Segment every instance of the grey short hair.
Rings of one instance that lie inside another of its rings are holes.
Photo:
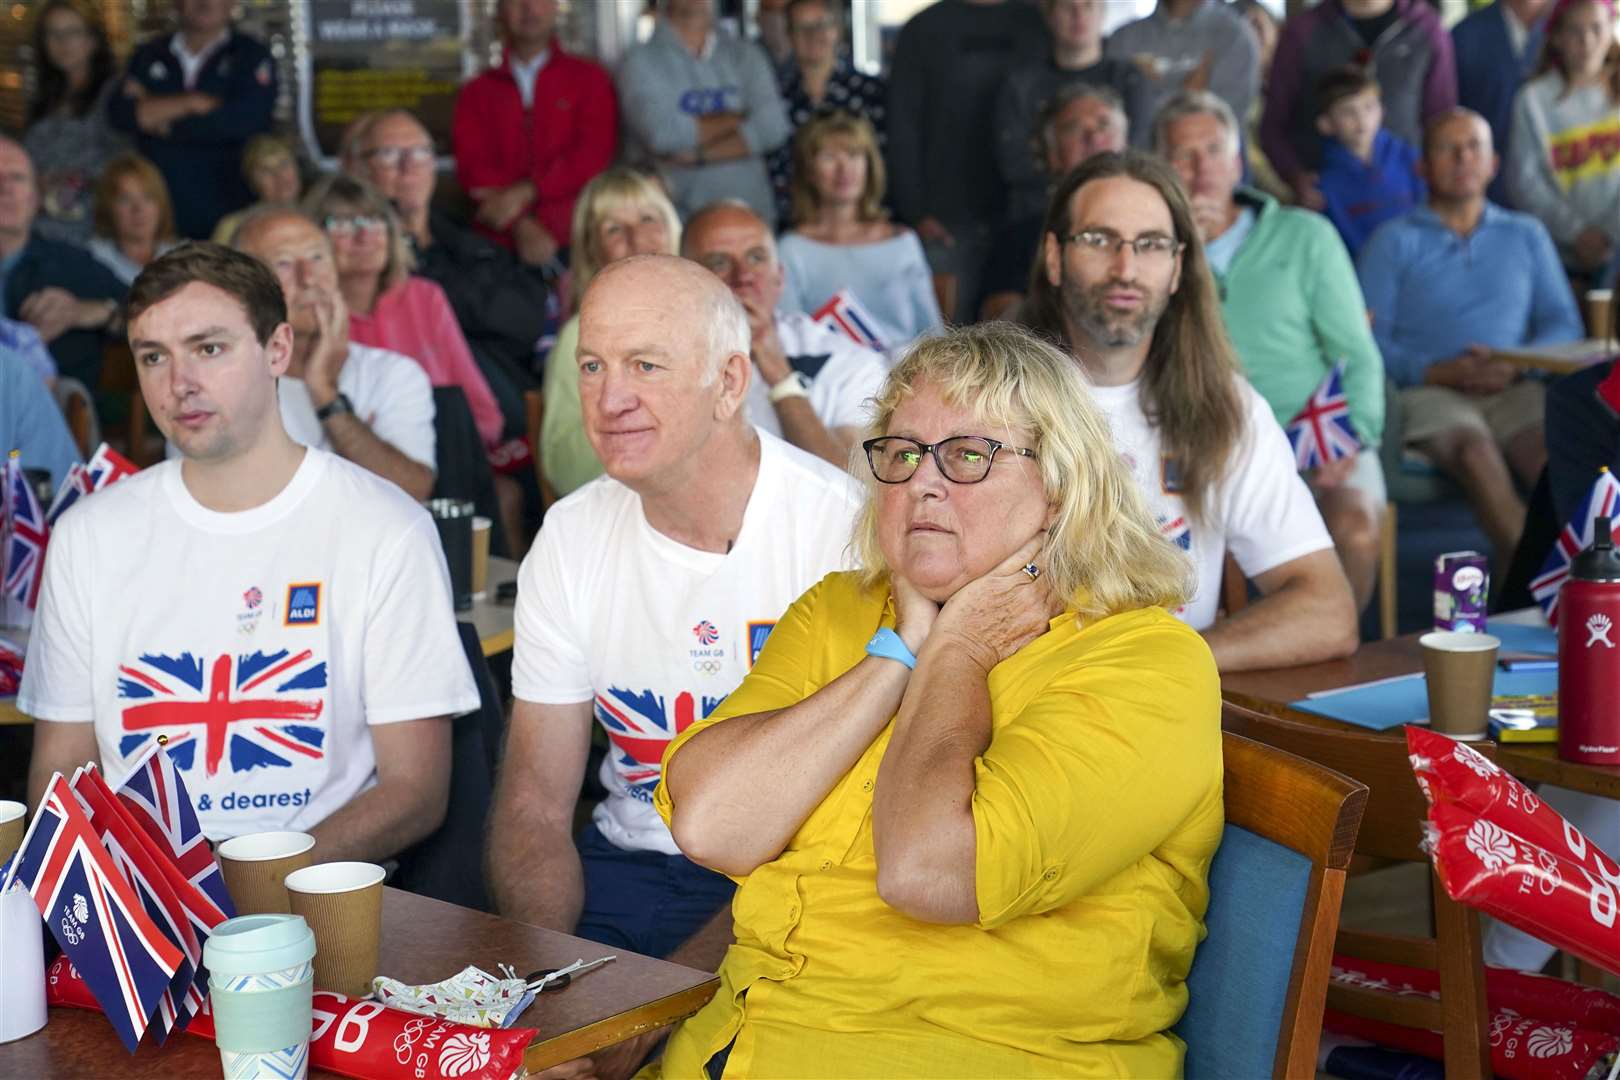
[[[1037,129],[1040,147],[1043,151],[1050,148],[1056,123],[1062,112],[1072,103],[1082,100],[1093,100],[1101,104],[1115,114],[1120,123],[1122,133],[1129,138],[1129,119],[1122,96],[1110,86],[1083,82],[1072,82],[1062,86],[1041,105],[1037,117]]]
[[[779,265],[780,261],[776,239],[773,231],[751,204],[742,199],[734,197],[725,197],[705,204],[687,218],[680,237],[680,252],[682,256],[695,261],[690,241],[702,220],[713,213],[725,209],[741,210],[751,216],[762,226],[773,265]]]
[[[703,386],[712,385],[718,378],[727,358],[738,353],[746,357],[751,355],[752,332],[745,309],[727,287],[716,278],[717,289],[706,290],[705,302],[700,312],[705,324],[707,355],[702,378]]]
[[[1158,110],[1153,123],[1153,144],[1155,152],[1164,158],[1169,154],[1169,129],[1175,122],[1191,116],[1213,115],[1227,133],[1231,152],[1235,155],[1241,151],[1241,130],[1232,109],[1221,97],[1207,90],[1183,90],[1172,97]]]

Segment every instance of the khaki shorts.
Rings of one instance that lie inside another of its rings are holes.
[[[1403,438],[1407,444],[1421,442],[1447,431],[1462,428],[1472,428],[1491,435],[1499,446],[1526,429],[1543,423],[1546,391],[1544,382],[1536,379],[1522,379],[1502,391],[1483,397],[1467,395],[1448,387],[1420,386],[1400,390],[1400,400],[1404,421]]]

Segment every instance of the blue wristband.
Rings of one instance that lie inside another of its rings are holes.
[[[916,665],[916,658],[900,636],[892,629],[884,627],[877,630],[864,649],[868,655],[895,660],[914,670]]]

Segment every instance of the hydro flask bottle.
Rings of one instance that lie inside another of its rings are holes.
[[[1559,757],[1572,762],[1609,765],[1620,764],[1620,554],[1612,543],[1610,518],[1595,518],[1593,543],[1575,558],[1558,599],[1558,677]]]

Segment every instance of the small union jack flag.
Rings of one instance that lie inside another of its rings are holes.
[[[131,764],[130,771],[116,793],[138,824],[168,853],[179,870],[227,917],[234,915],[235,910],[220,869],[203,834],[197,814],[182,776],[169,752],[152,739],[144,755]]]
[[[139,471],[138,466],[103,442],[92,455],[85,467],[90,491],[95,492]]]
[[[30,892],[46,924],[105,1012],[127,1049],[133,1054],[183,958],[179,948],[155,925],[101,843],[83,807],[60,773],[53,776],[16,860],[15,876]]]
[[[0,497],[0,569],[4,570],[0,583],[0,593],[31,611],[35,609],[42,580],[48,533],[45,517],[17,457],[14,453],[4,464],[4,490]]]
[[[880,352],[885,348],[877,332],[878,322],[859,302],[848,289],[840,289],[810,316],[815,322],[828,326],[861,345]]]
[[[672,739],[697,719],[693,694],[683,690],[675,696],[673,717],[665,708],[665,698],[650,690],[637,692],[611,687],[608,692],[595,695],[594,713],[614,747],[610,758],[617,777],[634,796],[650,802],[660,774],[663,753]],[[704,717],[711,713],[722,699],[704,696],[702,701]]]
[[[1296,456],[1296,468],[1303,472],[1354,455],[1361,450],[1362,444],[1350,421],[1349,407],[1342,383],[1344,364],[1341,360],[1332,369],[1299,412],[1285,427]]]
[[[46,516],[47,524],[53,528],[61,515],[85,495],[90,493],[89,482],[83,465],[74,461],[64,477],[53,498]]]
[[[291,767],[297,758],[324,759],[327,730],[321,720],[325,700],[316,691],[327,687],[327,667],[307,649],[295,655],[283,650],[273,653],[255,652],[244,656],[220,655],[207,664],[192,655],[143,654],[137,661],[119,666],[118,697],[124,700],[120,752],[129,757],[160,731],[169,736],[169,750],[182,770],[194,768],[197,741],[202,741],[204,775],[214,777],[229,751],[229,766],[235,774],[262,767]]]
[[[1192,538],[1189,521],[1185,514],[1179,514],[1174,517],[1161,516],[1158,521],[1159,530],[1163,536],[1171,541],[1184,551],[1190,550]]]
[[[1559,594],[1575,556],[1593,541],[1593,521],[1599,517],[1614,517],[1620,505],[1620,482],[1604,467],[1587,495],[1576,510],[1573,518],[1561,531],[1539,573],[1530,583],[1531,594],[1541,606],[1550,624],[1557,625]]]

